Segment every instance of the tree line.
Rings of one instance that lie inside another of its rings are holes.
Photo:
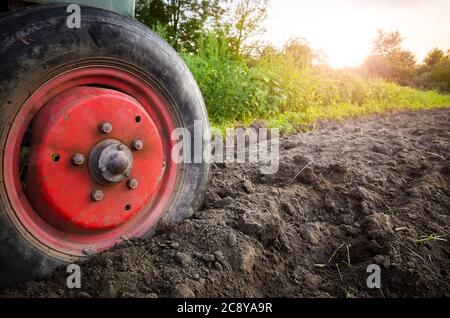
[[[173,47],[179,51],[194,53],[198,52],[199,40],[207,34],[213,33],[220,37],[226,38],[233,53],[237,56],[248,55],[259,43],[258,36],[264,32],[263,24],[267,14],[267,6],[268,0],[138,0],[136,16],[139,20],[162,35]]]
[[[438,48],[431,49],[421,64],[417,62],[413,53],[401,47],[403,39],[398,31],[394,32],[385,32],[380,30],[377,36],[373,41],[373,46],[372,51],[362,65],[360,71],[364,76],[382,78],[406,86],[411,86],[423,89],[436,89],[443,92],[450,92],[450,48],[445,52]]]
[[[299,38],[290,40],[281,48],[277,48],[270,44],[260,40],[265,31],[264,23],[267,16],[268,0],[137,0],[137,18],[162,36],[178,51],[190,54],[198,54],[205,40],[212,35],[226,44],[226,50],[233,59],[243,61],[250,64],[257,60],[271,60],[287,55],[295,60],[295,65],[302,69],[316,67],[326,68],[326,54],[312,49],[306,40]],[[360,67],[350,70],[355,74],[368,78],[380,78],[406,86],[410,86],[423,89],[434,89],[443,92],[450,92],[450,49],[445,52],[437,48],[433,48],[422,62],[418,63],[414,54],[402,47],[403,38],[399,32],[385,32],[381,30],[373,41],[372,51]]]

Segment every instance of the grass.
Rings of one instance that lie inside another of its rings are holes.
[[[432,234],[428,236],[425,236],[419,239],[414,241],[416,243],[422,243],[438,241],[448,241],[442,237],[435,234]]]
[[[212,126],[223,132],[228,128],[244,125],[249,126],[253,121],[264,120],[267,126],[273,128],[280,128],[282,135],[291,134],[298,131],[313,128],[317,121],[330,119],[338,120],[397,110],[419,110],[443,107],[450,107],[450,95],[444,95],[434,91],[420,91],[380,80],[370,80],[325,67],[311,66],[299,66],[294,56],[286,55],[261,58],[250,63],[234,58],[228,53],[226,41],[218,39],[212,36],[201,41],[198,54],[182,54],[199,85],[207,106]]]
[[[430,109],[450,107],[450,96],[446,97],[442,96],[434,96],[427,92],[426,94],[431,95],[431,99],[421,99],[407,103],[393,102],[388,103],[372,101],[361,105],[357,105],[346,103],[333,104],[328,106],[321,106],[308,109],[302,112],[289,112],[281,113],[274,117],[267,120],[268,127],[277,127],[281,129],[283,135],[294,133],[299,130],[313,128],[315,123],[321,120],[343,120],[358,117],[389,112],[393,111],[410,110],[414,111]]]

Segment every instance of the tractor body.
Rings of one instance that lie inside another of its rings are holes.
[[[93,0],[29,0],[25,1],[19,0],[8,0],[8,8],[11,9],[21,8],[22,7],[33,4],[61,4],[65,3],[70,4],[77,4],[87,6],[95,7],[111,11],[128,16],[133,17],[135,12],[136,0],[103,0],[99,1]]]

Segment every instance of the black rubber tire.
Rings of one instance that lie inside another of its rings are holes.
[[[3,168],[3,151],[10,123],[29,95],[59,70],[70,65],[81,65],[95,59],[112,59],[139,69],[157,80],[165,94],[171,97],[173,111],[179,115],[179,125],[190,129],[193,137],[194,121],[200,120],[207,124],[208,120],[205,106],[201,94],[195,81],[184,62],[172,48],[144,25],[130,18],[104,10],[88,7],[81,7],[82,25],[81,29],[68,29],[66,25],[67,16],[66,5],[46,5],[31,7],[6,14],[0,18],[0,154],[0,163]],[[2,167],[0,174],[0,289],[13,286],[18,283],[43,278],[65,262],[52,256],[30,243],[15,226],[6,211],[12,208],[7,198]],[[207,183],[209,165],[205,162],[197,164],[184,164],[175,197],[163,217],[167,221],[176,223],[192,215],[199,205]]]
[[[4,2],[0,3],[0,15],[4,14],[4,13],[8,12],[8,6],[7,2]]]

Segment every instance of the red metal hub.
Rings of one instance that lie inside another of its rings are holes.
[[[63,93],[46,103],[33,120],[32,129],[32,142],[26,186],[26,194],[36,211],[48,222],[58,228],[66,231],[99,230],[108,229],[122,224],[137,214],[150,200],[155,191],[163,170],[163,151],[160,136],[154,123],[143,107],[132,97],[109,89],[86,87],[77,87]],[[85,164],[78,165],[72,160],[75,155],[82,155],[88,159]],[[138,180],[138,187],[130,188],[126,181],[131,179]],[[140,150],[133,149],[132,144],[138,140],[145,146]],[[104,130],[104,123],[108,123],[108,129]],[[100,197],[95,197],[96,192]]]
[[[33,92],[17,114],[9,130],[3,156],[3,179],[11,206],[6,213],[28,241],[59,259],[67,261],[85,255],[87,251],[102,251],[127,238],[146,236],[169,206],[179,179],[179,167],[169,159],[174,142],[169,136],[176,126],[176,118],[170,109],[167,99],[161,95],[161,88],[150,78],[136,70],[110,66],[98,66],[97,62],[95,66],[85,66],[63,71],[57,76],[50,79]]]

